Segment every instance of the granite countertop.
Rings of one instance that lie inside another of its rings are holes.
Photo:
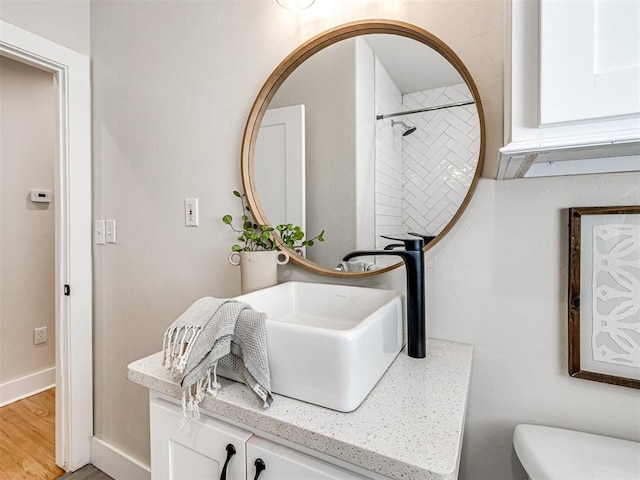
[[[265,410],[254,394],[242,384],[222,379],[223,387],[216,397],[207,396],[201,405],[201,409],[341,460],[394,479],[456,479],[462,440],[471,370],[472,346],[429,339],[427,358],[413,360],[402,351],[358,409],[349,413],[342,413],[275,394],[272,406]],[[129,364],[128,379],[151,390],[181,399],[181,389],[167,369],[162,366],[162,354],[158,353]]]

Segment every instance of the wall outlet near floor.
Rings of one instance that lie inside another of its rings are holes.
[[[48,331],[46,326],[42,327],[39,327],[34,329],[34,343],[35,345],[45,343],[48,341]]]

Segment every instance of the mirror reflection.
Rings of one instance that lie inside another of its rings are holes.
[[[302,252],[311,262],[328,269],[336,269],[345,253],[358,249],[379,249],[391,242],[380,236],[404,236],[408,231],[437,236],[451,222],[464,200],[474,179],[478,165],[481,139],[479,117],[472,93],[456,69],[441,55],[423,43],[399,35],[371,34],[342,40],[316,53],[301,64],[289,75],[273,97],[261,124],[255,148],[253,185],[268,224],[291,223],[301,226],[310,238],[324,229],[326,241]],[[381,266],[392,257],[369,259]]]

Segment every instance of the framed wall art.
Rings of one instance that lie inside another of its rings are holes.
[[[574,377],[640,389],[640,206],[622,206],[618,207],[595,207],[573,208],[569,209],[569,290],[568,295],[569,373]]]

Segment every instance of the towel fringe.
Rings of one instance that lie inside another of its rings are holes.
[[[213,365],[213,383],[211,387],[210,388],[212,387],[213,391],[209,392],[210,393],[217,394],[217,392],[221,387],[220,383],[217,380],[217,371],[218,361],[215,361]]]
[[[217,380],[217,362],[215,362],[197,382],[182,392],[182,406],[183,416],[180,424],[180,428],[192,420],[196,420],[200,418],[199,405],[207,394],[216,397],[221,387]]]
[[[186,367],[187,362],[193,346],[202,331],[202,326],[179,326],[166,330],[163,341],[163,366],[169,366],[172,373],[183,373]]]

